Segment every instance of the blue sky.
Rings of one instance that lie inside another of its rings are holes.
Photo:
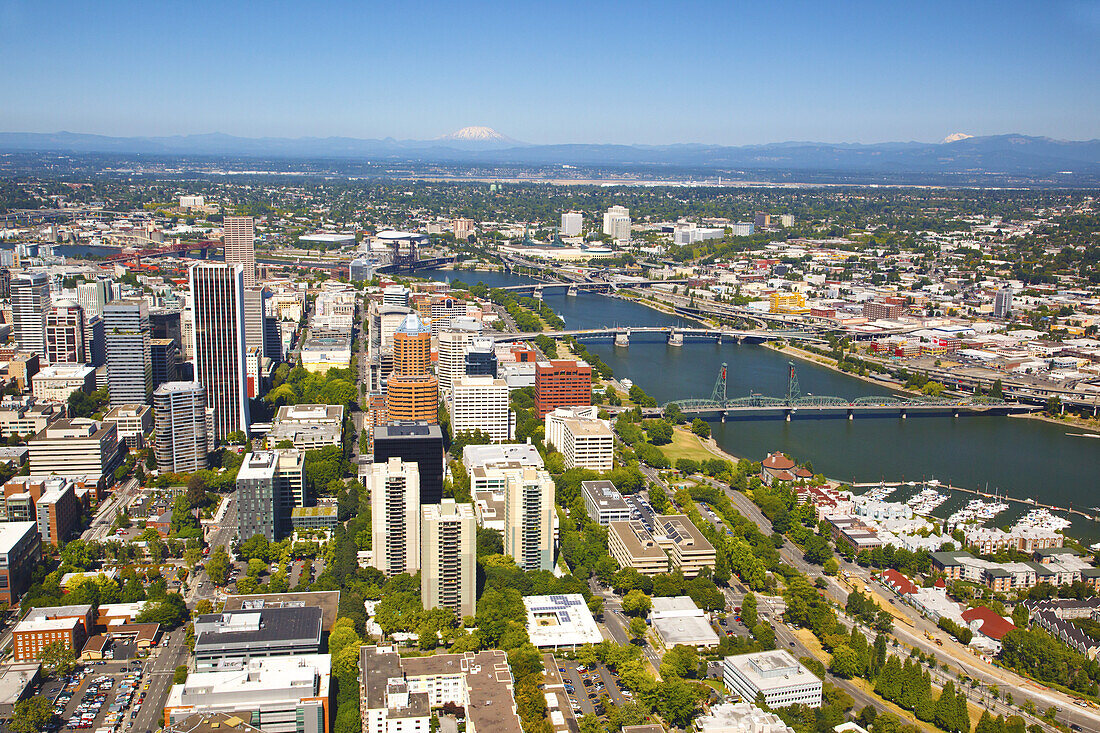
[[[467,125],[488,125],[516,139],[536,143],[762,143],[792,140],[843,141],[938,140],[951,133],[988,134],[1015,132],[1072,139],[1100,138],[1100,0],[863,2],[835,0],[732,2],[417,2],[206,2],[202,0],[125,2],[0,1],[0,131],[70,131],[115,135],[158,135],[221,132],[245,136],[324,136],[433,138]]]

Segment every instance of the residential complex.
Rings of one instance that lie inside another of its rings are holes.
[[[452,499],[443,499],[441,503],[422,506],[422,521],[420,533],[421,559],[420,563],[422,603],[425,609],[446,608],[453,610],[460,619],[475,614],[476,575],[475,570],[476,542],[476,522],[472,504],[457,503]]]

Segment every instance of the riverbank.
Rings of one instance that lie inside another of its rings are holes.
[[[802,349],[789,343],[778,345],[772,342],[764,342],[762,346],[778,353],[787,354],[804,361],[810,362],[834,372],[907,395],[923,396],[920,391],[908,389],[897,383],[878,380],[852,372],[840,369],[835,360]]]
[[[1041,412],[1021,414],[1015,414],[1008,416],[1015,418],[1025,418],[1047,422],[1070,428],[1089,431],[1090,433],[1100,434],[1100,422],[1069,416],[1062,418],[1058,418],[1047,415]]]

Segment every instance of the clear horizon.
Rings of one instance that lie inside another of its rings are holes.
[[[857,0],[838,7],[789,1],[763,5],[720,2],[518,5],[488,0],[454,8],[431,0],[399,7],[345,2],[263,7],[237,3],[145,4],[121,1],[108,7],[66,2],[50,5],[0,0],[0,30],[7,72],[0,81],[0,131],[40,133],[71,132],[119,137],[153,137],[218,133],[242,137],[347,137],[365,139],[430,140],[472,125],[486,125],[517,141],[535,144],[575,143],[752,145],[796,141],[839,143],[936,142],[957,132],[978,136],[1015,133],[1069,140],[1100,139],[1100,87],[1091,76],[1100,65],[1100,4],[1092,0],[952,4],[939,0],[906,6]]]

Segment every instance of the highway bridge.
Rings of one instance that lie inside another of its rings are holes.
[[[723,364],[711,395],[707,398],[690,398],[671,401],[662,407],[662,411],[674,403],[684,414],[691,416],[718,416],[723,423],[728,419],[784,419],[789,421],[796,417],[853,419],[857,416],[896,416],[904,419],[911,415],[933,415],[958,417],[964,415],[1000,415],[1030,413],[1040,408],[978,396],[958,399],[897,395],[868,396],[851,399],[842,397],[802,394],[793,362],[789,362],[788,390],[786,395],[777,397],[754,394],[730,399],[726,394],[726,377],[727,365]]]
[[[499,342],[527,340],[539,335],[544,335],[553,338],[574,338],[580,341],[613,339],[618,346],[628,346],[631,339],[653,341],[653,335],[661,336],[672,345],[679,345],[686,341],[716,341],[720,343],[726,341],[758,343],[778,339],[794,341],[824,342],[821,336],[813,332],[789,330],[745,330],[660,326],[633,326],[535,332],[531,333],[494,333],[493,338]]]

